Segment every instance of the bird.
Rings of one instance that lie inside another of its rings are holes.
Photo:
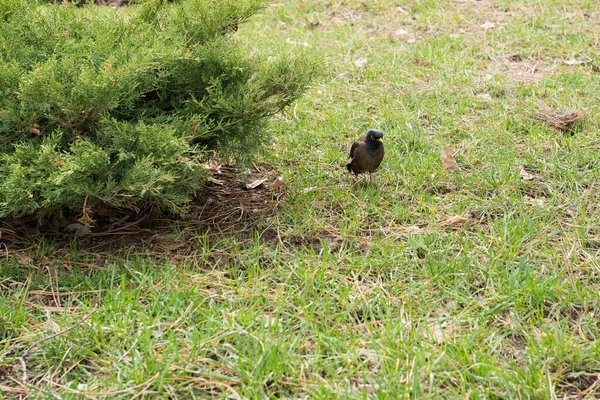
[[[384,150],[383,141],[384,133],[375,129],[370,129],[367,133],[354,142],[351,147],[348,161],[346,167],[350,173],[354,173],[355,177],[361,173],[368,172],[370,181],[370,174],[378,168],[384,157],[385,152]]]

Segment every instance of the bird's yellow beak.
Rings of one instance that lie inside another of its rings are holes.
[[[383,138],[378,138],[377,141],[382,142],[383,142]]]

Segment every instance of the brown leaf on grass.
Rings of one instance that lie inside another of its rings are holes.
[[[426,232],[424,228],[420,226],[414,225],[412,226],[403,227],[403,231],[407,234],[419,234],[424,233]]]
[[[38,124],[34,124],[29,130],[29,132],[34,134],[38,136],[41,136],[40,126]]]
[[[452,337],[453,329],[451,325],[440,323],[433,323],[429,328],[429,335],[434,341],[438,343],[442,343],[446,341]]]
[[[488,93],[482,93],[477,96],[478,97],[483,100],[487,102],[489,102],[493,101],[493,97]]]
[[[365,67],[367,65],[368,61],[368,59],[362,57],[358,57],[360,58],[355,59],[354,63],[356,67],[361,68]]]
[[[439,224],[445,227],[449,227],[457,225],[462,224],[468,221],[468,219],[464,217],[460,216],[455,216],[448,218]]]
[[[572,59],[568,59],[570,60],[564,60],[563,63],[570,66],[577,65],[579,65],[585,63],[585,61],[578,60]]]
[[[286,43],[299,46],[310,47],[310,45],[308,42],[304,41],[305,42],[290,40],[292,39],[288,38],[286,39]]]
[[[388,34],[388,38],[394,42],[398,42],[404,38],[408,38],[410,33],[406,30],[401,28],[389,33]]]
[[[338,16],[336,16],[331,19],[331,20],[336,26],[341,27],[347,25],[348,21],[346,18]]]
[[[412,63],[418,66],[431,67],[431,63],[429,61],[420,59],[414,59]]]
[[[524,200],[528,202],[528,203],[532,205],[537,206],[543,207],[545,203],[544,198],[533,198],[528,196],[524,196]]]
[[[563,131],[567,131],[571,129],[573,125],[584,117],[586,113],[585,111],[575,111],[560,109],[556,110],[546,106],[540,106],[540,108],[535,112],[534,117],[539,120],[545,123],[552,128]]]
[[[480,27],[484,29],[484,30],[491,29],[495,28],[496,26],[497,25],[493,22],[487,21],[486,22],[480,25]]]
[[[307,21],[306,27],[310,30],[314,30],[320,26],[320,22]]]
[[[219,173],[221,168],[224,165],[220,163],[215,161],[210,161],[205,164],[204,165],[204,166],[207,170],[211,172],[215,172]]]
[[[519,172],[520,177],[524,180],[533,180],[534,178],[534,176],[528,172],[522,167],[521,168]]]
[[[380,389],[379,384],[372,382],[360,376],[357,377],[352,377],[351,379],[353,390],[361,393],[364,392],[370,397],[374,394],[378,393]]]
[[[459,171],[460,169],[454,157],[450,148],[446,147],[444,147],[441,151],[441,155],[442,165],[443,169],[449,171]]]
[[[285,184],[283,176],[278,176],[274,181],[272,185],[272,188],[273,192],[279,192],[284,190],[285,188]]]

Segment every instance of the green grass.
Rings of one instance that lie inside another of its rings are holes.
[[[80,252],[74,242],[66,251],[48,238],[28,252],[8,253],[0,263],[0,384],[6,398],[21,396],[75,398],[449,398],[597,398],[600,394],[600,271],[599,112],[600,76],[597,72],[600,5],[592,0],[550,1],[406,1],[278,1],[241,28],[236,36],[249,52],[276,53],[303,50],[321,55],[328,76],[271,125],[274,141],[261,157],[286,179],[286,192],[279,210],[258,223],[252,236],[191,234],[192,254],[184,259],[129,253],[120,256]],[[372,184],[354,183],[344,168],[347,138],[355,138],[371,127],[385,130],[386,157]],[[532,117],[540,105],[588,112],[570,134],[554,130]],[[37,341],[75,325],[92,310],[95,314],[69,331],[33,346],[26,359],[27,384],[22,383],[22,367],[16,358]],[[450,175],[441,168],[440,150],[447,145],[453,149],[462,171]],[[467,223],[447,228],[440,223],[457,214],[467,218]],[[531,180],[520,177],[521,167],[533,176]],[[181,233],[175,226],[165,236]]]

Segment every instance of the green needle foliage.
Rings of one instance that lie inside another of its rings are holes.
[[[183,0],[171,3],[163,0],[142,1],[139,5],[116,10],[89,5],[78,7],[72,4],[53,5],[29,0],[2,0],[0,8],[0,217],[30,214],[45,215],[59,214],[66,208],[88,212],[100,205],[134,209],[153,204],[172,211],[183,210],[192,192],[203,185],[205,174],[203,164],[210,155],[247,160],[265,141],[265,124],[269,117],[279,112],[299,97],[316,72],[315,63],[303,56],[260,59],[247,57],[231,38],[238,25],[264,6],[263,0]]]

